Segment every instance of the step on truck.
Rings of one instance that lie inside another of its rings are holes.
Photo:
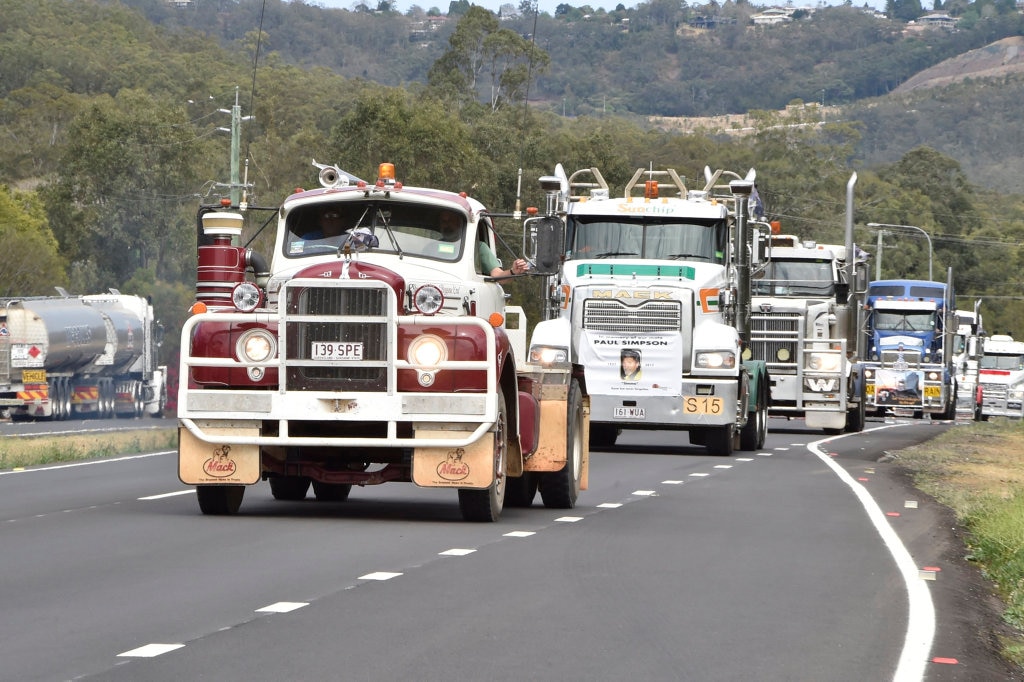
[[[951,268],[946,283],[921,280],[875,280],[870,283],[866,300],[867,312],[865,334],[869,347],[866,372],[869,410],[881,417],[890,410],[909,412],[918,419],[926,413],[938,419],[951,420],[956,417],[957,391],[953,363],[953,337],[956,327]]]
[[[740,358],[749,336],[750,266],[765,249],[748,212],[757,201],[753,170],[746,176],[706,169],[702,189],[690,190],[675,170],[637,170],[619,197],[614,197],[598,168],[583,168],[568,177],[560,163],[552,175],[539,179],[547,197],[544,213],[528,220],[525,235],[539,243],[536,269],[548,277],[544,319],[536,325],[529,344],[532,362],[568,362],[591,407],[591,445],[613,446],[622,430],[687,430],[690,443],[704,446],[711,454],[728,455],[737,447],[748,451],[762,447],[766,436],[769,380],[765,362]]]
[[[767,260],[752,276],[751,341],[746,352],[751,357],[765,361],[771,378],[771,414],[788,418],[803,418],[806,426],[833,434],[862,431],[865,423],[866,398],[863,371],[863,346],[859,329],[859,319],[867,286],[867,255],[853,243],[852,216],[848,216],[845,245],[834,245],[802,240],[795,235],[778,234],[778,224],[773,224]],[[847,188],[852,192],[855,174]]]
[[[572,508],[587,483],[587,399],[567,363],[526,363],[525,318],[520,309],[506,306],[501,281],[480,270],[487,251],[495,258],[494,217],[480,202],[461,193],[407,186],[396,178],[393,164],[381,164],[376,183],[360,180],[333,166],[318,164],[321,188],[296,191],[275,208],[276,236],[270,262],[239,242],[242,232],[258,226],[240,202],[200,208],[197,301],[182,331],[179,401],[179,480],[195,487],[203,514],[232,514],[239,511],[245,488],[267,480],[274,499],[303,501],[311,487],[316,501],[346,500],[353,488],[395,481],[455,490],[464,519],[495,522],[505,506],[529,506],[538,492],[547,508]],[[321,230],[328,219],[343,231],[336,237]]]

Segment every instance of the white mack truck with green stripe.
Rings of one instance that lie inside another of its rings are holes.
[[[544,214],[527,220],[525,251],[533,255],[534,270],[549,277],[544,319],[535,326],[530,343],[531,362],[552,365],[570,364],[590,403],[590,440],[593,445],[613,446],[622,430],[632,429],[688,431],[690,444],[703,445],[709,453],[723,455],[762,447],[766,436],[771,387],[765,361],[741,359],[750,336],[750,270],[761,261],[770,227],[750,216],[759,205],[752,169],[745,177],[726,171],[705,169],[705,183],[700,190],[689,190],[675,170],[637,170],[620,197],[613,197],[598,168],[585,168],[568,176],[559,164],[554,174],[540,179],[547,198]]]

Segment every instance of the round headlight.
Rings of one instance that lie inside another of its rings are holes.
[[[232,292],[232,302],[236,309],[242,312],[250,312],[256,309],[262,303],[262,291],[254,284],[250,282],[241,282],[235,286]]]
[[[425,315],[432,315],[439,311],[443,305],[444,300],[444,296],[440,288],[434,285],[424,285],[415,290],[413,297],[413,304],[417,311]]]
[[[237,356],[245,362],[264,362],[275,356],[277,351],[275,338],[270,332],[264,329],[253,329],[247,331],[240,336],[236,345]]]
[[[566,348],[540,345],[533,345],[530,349],[530,361],[547,365],[554,363],[563,363],[568,361],[568,353]]]
[[[436,367],[447,360],[447,347],[442,339],[434,335],[421,335],[412,341],[408,350],[408,360],[411,364],[426,367]]]
[[[830,371],[837,371],[841,365],[840,355],[831,353],[811,353],[808,358],[808,368],[813,370]]]
[[[777,359],[782,362],[786,362],[790,360],[791,354],[789,348],[779,348],[776,354]]]

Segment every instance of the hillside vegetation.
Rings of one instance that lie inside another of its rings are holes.
[[[868,222],[913,224],[933,235],[935,273],[952,266],[963,308],[982,296],[991,328],[1024,333],[1024,304],[1014,298],[1022,287],[1023,173],[1015,172],[1024,157],[1024,131],[1016,122],[1024,84],[1014,75],[890,93],[917,72],[1016,32],[1020,18],[967,7],[964,30],[903,36],[902,23],[876,18],[849,7],[825,8],[788,26],[753,28],[742,18],[752,5],[724,5],[722,29],[693,31],[685,17],[655,1],[588,21],[573,13],[537,17],[536,45],[519,33],[526,27],[467,4],[425,40],[410,41],[409,26],[420,16],[329,10],[298,2],[252,0],[197,2],[183,12],[160,0],[0,0],[0,208],[0,233],[10,254],[30,254],[0,268],[0,295],[49,294],[57,284],[73,292],[120,291],[151,296],[169,332],[164,352],[176,351],[175,329],[193,296],[195,272],[195,212],[199,203],[217,201],[228,178],[230,110],[237,100],[243,116],[241,149],[251,204],[273,205],[297,186],[315,183],[314,157],[370,178],[381,160],[395,162],[405,182],[469,191],[498,211],[512,208],[521,176],[524,206],[543,201],[535,180],[561,162],[569,170],[596,165],[616,189],[639,167],[672,167],[694,180],[706,165],[740,170],[754,166],[770,214],[807,239],[842,241],[846,183],[856,170],[857,242],[872,248],[878,233],[861,226]],[[669,102],[687,98],[694,113],[734,111],[745,116],[752,133],[737,137],[714,130],[656,130],[641,113],[678,114],[686,108],[659,104],[661,92]],[[883,276],[926,276],[929,255],[924,240],[897,234],[886,238]],[[269,255],[269,231],[255,224],[246,231],[253,247]],[[536,306],[539,282],[512,284],[514,296]],[[519,225],[502,226],[508,243],[519,244]],[[398,74],[372,82],[381,67]]]

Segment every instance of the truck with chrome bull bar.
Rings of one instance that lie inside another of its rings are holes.
[[[746,177],[706,168],[702,188],[691,191],[675,170],[637,170],[619,197],[612,197],[607,183],[597,168],[584,168],[567,176],[560,163],[553,174],[539,179],[547,196],[545,212],[527,221],[526,237],[539,243],[536,269],[549,278],[545,319],[536,325],[529,344],[532,362],[570,363],[591,406],[591,445],[613,446],[622,430],[687,430],[690,443],[703,446],[712,454],[728,455],[737,447],[747,450],[763,447],[767,429],[769,377],[763,360],[742,361],[743,346],[749,340],[750,268],[763,252],[763,239],[756,237],[748,211],[756,199],[753,170]]]
[[[497,521],[504,506],[530,506],[538,491],[545,507],[572,508],[587,483],[587,402],[567,363],[542,365],[525,362],[525,317],[520,309],[506,305],[501,282],[482,264],[495,258],[495,215],[464,193],[406,186],[395,177],[393,164],[381,164],[377,182],[364,182],[335,167],[319,165],[321,188],[293,193],[276,210],[276,236],[270,263],[239,243],[248,218],[240,205],[202,209],[197,300],[182,332],[179,399],[179,479],[197,487],[199,506],[204,514],[233,514],[239,510],[245,488],[266,479],[276,500],[303,500],[311,488],[318,501],[344,501],[354,487],[395,481],[456,490],[463,518],[474,521]],[[330,236],[326,222],[336,223],[338,235]]]
[[[978,362],[978,369],[982,400],[981,419],[987,421],[990,417],[999,416],[1019,419],[1024,418],[1024,342],[1014,340],[1012,336],[1003,334],[994,334],[984,340],[984,350]]]
[[[957,389],[953,364],[953,337],[956,327],[951,268],[947,283],[918,280],[878,280],[870,282],[865,305],[867,314],[865,334],[869,349],[866,368],[868,404],[880,416],[889,410],[910,411],[918,419],[926,413],[936,418],[950,420],[956,417]]]
[[[820,244],[790,235],[777,234],[774,223],[767,261],[752,275],[752,333],[749,353],[755,358],[765,361],[771,376],[771,414],[791,418],[803,417],[806,427],[821,429],[830,434],[860,431],[864,429],[866,404],[863,370],[863,346],[859,329],[859,319],[867,286],[867,255],[853,244],[852,193],[855,174],[848,185],[851,210],[848,216],[845,245]]]

